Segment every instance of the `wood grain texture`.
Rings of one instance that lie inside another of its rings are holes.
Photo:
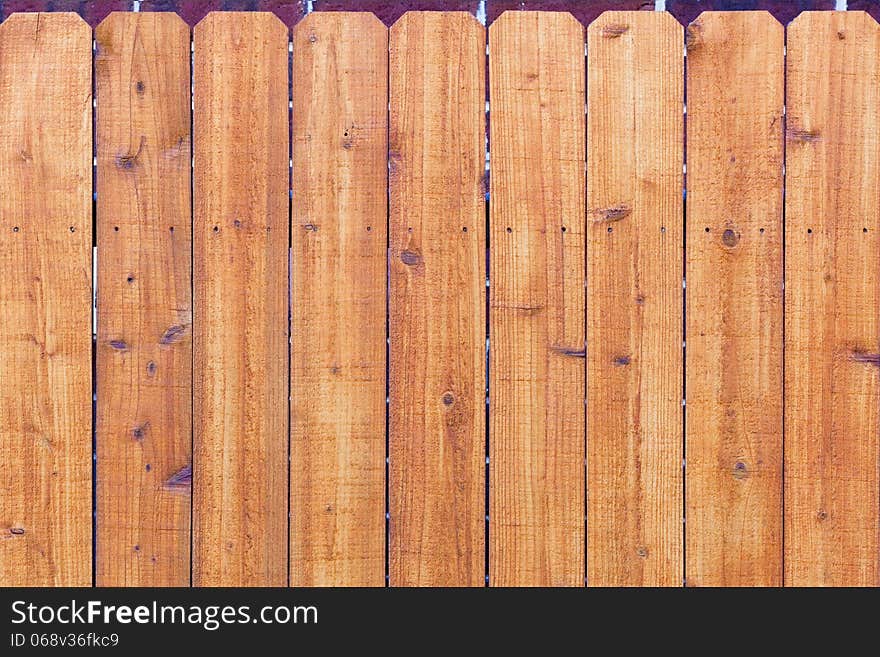
[[[489,410],[490,482],[489,582],[498,586],[582,586],[584,582],[585,331],[584,140],[585,67],[583,27],[570,14],[557,12],[516,12],[505,12],[489,29],[492,168],[490,215],[490,403]]]
[[[683,570],[682,481],[682,404],[683,136],[684,68],[681,25],[668,14],[656,12],[607,12],[589,26],[587,176],[588,273],[587,328],[588,345],[587,462],[588,503],[587,584],[601,586],[681,586]]]
[[[483,186],[485,142],[485,31],[471,15],[461,12],[407,12],[390,31],[390,225],[390,396],[389,423],[390,585],[482,585],[484,581],[485,449],[485,212]]]
[[[385,578],[385,501],[386,321],[388,30],[371,13],[312,13],[294,29],[292,280],[291,411],[291,550],[290,579],[292,585],[383,586]]]
[[[89,586],[92,580],[91,297],[91,200],[92,154],[91,31],[75,14],[15,14],[0,25],[0,281],[0,498],[0,586]]]
[[[789,28],[786,168],[785,497],[785,583],[790,586],[880,586],[880,507],[880,316],[880,193],[880,26],[863,12],[803,13]]]
[[[95,62],[97,163],[97,257],[96,434],[97,458],[96,525],[96,583],[100,586],[187,586],[190,582],[192,316],[191,293],[191,246],[190,29],[173,13],[113,13],[96,28],[97,52]]]
[[[194,350],[194,515],[193,584],[201,586],[281,586],[288,581],[288,265],[289,209],[288,30],[273,14],[218,12],[208,16],[194,28],[194,293],[195,315]]]
[[[705,12],[687,28],[687,64],[686,369],[686,579],[688,585],[780,585],[782,572],[782,268],[783,27],[766,12]]]

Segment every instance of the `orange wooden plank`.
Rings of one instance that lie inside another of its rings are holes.
[[[0,25],[0,281],[0,485],[0,586],[89,586],[92,580],[91,297],[91,197],[92,157],[91,30],[75,13],[13,14]]]
[[[192,315],[191,292],[191,247],[190,30],[175,13],[113,13],[96,28],[97,239],[98,246],[96,378],[97,408],[96,583],[100,586],[188,586],[190,581]]]
[[[607,12],[589,26],[587,175],[588,239],[588,361],[587,447],[588,451],[587,584],[599,586],[681,586],[683,571],[682,388],[683,152],[684,63],[682,26],[669,14],[656,12]]]
[[[789,27],[788,56],[786,180],[785,485],[785,583],[790,586],[880,586],[880,435],[880,281],[880,196],[877,189],[880,176],[880,26],[864,12],[809,12],[801,14]]]
[[[688,585],[780,585],[782,573],[782,281],[783,27],[767,12],[705,12],[687,28],[687,60],[686,373],[686,579]]]
[[[388,31],[376,17],[369,13],[317,12],[308,15],[294,30],[293,73],[293,206],[291,392],[291,547],[290,580],[292,585],[383,586],[385,581],[385,505],[386,319]]]
[[[490,271],[490,512],[489,553],[490,584],[501,586],[582,586],[584,582],[585,333],[584,138],[584,29],[566,12],[510,12],[497,19],[489,29],[491,134]]]
[[[460,12],[408,12],[390,30],[390,237],[390,394],[389,427],[390,581],[392,585],[482,585],[484,581],[485,439],[485,209],[483,194],[485,139],[485,31],[470,14]]]
[[[288,31],[279,19],[270,13],[218,12],[210,14],[194,28],[194,308],[194,516],[193,583],[198,586],[279,586],[288,582],[288,257],[289,213]]]

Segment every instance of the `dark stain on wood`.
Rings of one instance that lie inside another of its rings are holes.
[[[168,478],[163,485],[163,489],[173,492],[177,492],[190,493],[192,486],[192,469],[191,465],[187,464]]]
[[[586,358],[586,353],[584,348],[580,349],[570,347],[554,346],[553,345],[552,350],[557,353],[564,356],[579,358]]]
[[[417,266],[421,264],[423,260],[421,254],[415,250],[407,249],[401,252],[400,258],[402,262],[408,266]]]
[[[167,329],[160,339],[160,344],[165,345],[174,344],[172,343],[178,342],[186,331],[186,327],[182,325],[173,325]]]
[[[702,25],[696,21],[687,26],[685,33],[685,43],[686,49],[690,52],[696,50],[702,39]]]
[[[624,24],[610,24],[603,27],[601,33],[603,38],[613,39],[618,38],[624,34],[629,30],[629,26]]]
[[[133,439],[138,442],[142,442],[146,437],[150,427],[150,421],[146,421],[132,428],[131,434]]]
[[[139,157],[142,152],[146,142],[146,138],[143,134],[140,139],[138,149],[133,153],[130,152],[123,155],[117,155],[115,161],[117,167],[126,170],[132,170],[137,166]]]
[[[622,203],[613,206],[591,210],[590,213],[594,222],[603,223],[621,221],[632,213],[632,207],[628,204]]]
[[[820,141],[821,135],[818,130],[810,130],[798,127],[797,125],[792,123],[788,127],[786,131],[788,140],[790,141],[804,143],[814,143]]]
[[[880,353],[869,353],[858,351],[854,351],[851,356],[851,359],[856,362],[868,364],[880,367]]]

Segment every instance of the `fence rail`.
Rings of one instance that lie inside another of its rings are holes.
[[[409,12],[388,29],[369,13],[312,13],[289,32],[271,13],[211,13],[191,30],[173,13],[113,13],[93,31],[74,14],[13,14],[0,28],[0,585],[246,586],[323,585],[870,585],[880,585],[880,25],[862,12],[804,12],[786,28],[765,12],[704,12],[687,29],[663,12],[606,12],[586,28],[566,13],[507,11],[486,30],[466,12]]]

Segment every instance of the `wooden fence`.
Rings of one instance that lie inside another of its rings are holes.
[[[15,14],[0,26],[0,584],[5,585],[668,585],[878,585],[880,577],[880,26],[862,12],[804,12],[786,30],[766,12],[704,13],[686,29],[660,12],[609,12],[585,28],[566,13],[507,12],[486,30],[468,13],[408,13],[388,30],[370,14],[311,13],[291,33],[269,13],[212,13],[191,31],[175,14],[113,14],[94,31],[72,14]]]

